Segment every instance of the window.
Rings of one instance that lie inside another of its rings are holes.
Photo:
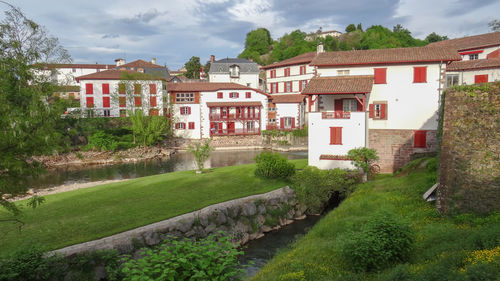
[[[109,84],[105,83],[103,84],[102,85],[102,94],[107,94],[111,93],[109,91]]]
[[[304,65],[305,66],[300,66],[300,75],[306,74],[306,66]]]
[[[119,111],[120,117],[126,117],[127,115],[126,110],[122,109]]]
[[[255,122],[253,121],[247,121],[246,124],[246,129],[250,131],[255,129]]]
[[[276,70],[270,70],[270,78],[276,78]]]
[[[474,83],[478,84],[479,83],[487,83],[488,81],[488,75],[486,74],[484,75],[475,75],[474,79]]]
[[[414,83],[426,83],[426,67],[414,67]]]
[[[118,86],[118,90],[119,94],[126,94],[126,85],[122,83],[121,82]]]
[[[414,147],[417,148],[426,148],[426,135],[427,131],[423,130],[417,130],[419,131],[414,131]]]
[[[119,106],[122,107],[126,107],[126,97],[119,97]]]
[[[246,92],[246,98],[251,98],[251,92]]]
[[[386,68],[375,68],[374,71],[374,84],[386,84]]]
[[[156,84],[151,84],[149,85],[150,95],[156,95],[157,91],[156,93]]]
[[[354,99],[343,99],[343,112],[356,112],[357,110],[357,101]]]
[[[229,94],[229,98],[238,98],[239,97],[239,93],[237,92],[230,92]]]
[[[142,90],[141,84],[134,84],[134,94],[136,95],[140,95],[141,93],[141,88]]]
[[[295,118],[291,117],[282,117],[284,118],[280,118],[280,128],[283,129],[291,129],[295,128]]]
[[[191,113],[191,108],[189,107],[180,107],[180,114],[183,115],[190,115]]]
[[[248,87],[251,87],[251,83],[246,83],[247,88]]]
[[[177,123],[175,125],[175,129],[182,129],[182,130],[186,128],[186,124],[182,122]]]
[[[191,130],[195,129],[195,122],[189,122],[188,124],[188,128]]]
[[[449,74],[447,75],[446,76],[446,88],[451,87],[459,84],[459,75],[457,74]]]
[[[108,109],[103,111],[103,115],[106,117],[110,117],[111,113],[110,115],[111,111]]]
[[[223,97],[223,92],[218,92],[217,94],[217,98],[220,99],[224,98]]]
[[[269,111],[271,112],[276,111],[276,108],[274,107],[269,107],[268,110]]]
[[[278,91],[278,83],[272,83],[270,84],[271,90],[270,88],[271,93],[277,93]]]
[[[91,95],[89,94],[93,94],[93,84],[91,83],[87,83],[86,86],[86,94]]]
[[[156,107],[157,105],[157,100],[155,96],[151,97],[150,98],[150,106],[152,107]]]
[[[387,120],[387,103],[386,101],[382,101],[380,102],[373,102],[375,103],[369,105],[369,118],[383,120]]]
[[[103,107],[105,108],[109,108],[110,106],[110,97],[103,97]]]
[[[342,127],[330,127],[330,145],[342,145]]]
[[[305,88],[307,84],[307,80],[300,80],[299,83],[299,91],[301,91]]]
[[[337,74],[340,76],[344,75],[348,75],[350,74],[350,70],[337,70]]]
[[[94,107],[94,101],[93,97],[87,97],[86,100],[86,104],[87,108],[90,108]]]
[[[470,54],[469,56],[469,60],[477,60],[478,58],[478,54],[477,53],[475,54]]]
[[[229,71],[230,69],[230,77],[239,77],[240,73],[240,70],[238,65],[231,65]]]
[[[189,102],[194,102],[194,93],[177,93],[176,96],[176,103]]]
[[[276,121],[276,119],[272,118],[270,119],[269,120],[270,123],[275,123]]]
[[[285,88],[284,92],[292,92],[292,81],[287,81],[289,82],[284,82],[284,88]]]
[[[72,72],[75,73],[76,71],[76,69],[74,68],[72,68]]]
[[[149,114],[151,116],[159,116],[159,110],[157,109],[150,109]]]
[[[142,106],[142,101],[141,97],[134,97],[134,102],[136,107]]]
[[[286,77],[290,76],[290,68],[285,68],[284,71],[284,76]]]

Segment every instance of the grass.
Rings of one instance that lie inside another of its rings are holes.
[[[255,281],[320,280],[496,280],[495,275],[500,267],[500,213],[494,213],[486,217],[468,214],[451,217],[441,217],[436,210],[434,203],[426,202],[420,197],[432,185],[436,175],[416,165],[410,166],[411,170],[404,176],[380,175],[374,181],[359,185],[354,193],[341,203],[339,207],[320,220],[307,235],[288,248],[283,250],[250,280]],[[343,263],[339,254],[341,240],[337,238],[350,231],[357,231],[375,212],[388,211],[408,221],[415,236],[415,243],[409,263],[398,265],[380,272],[368,273],[360,273],[350,272]],[[475,271],[480,273],[474,273],[475,279],[469,276]],[[494,276],[491,279],[479,274]]]
[[[254,176],[255,164],[210,169],[209,173],[197,174],[193,171],[182,171],[146,177],[46,196],[46,202],[35,210],[24,208],[21,219],[25,224],[20,232],[13,226],[2,223],[0,231],[0,256],[4,256],[13,252],[22,243],[36,243],[44,246],[47,250],[51,250],[75,244],[100,238],[197,210],[213,204],[251,195],[264,193],[288,185],[285,181],[264,179]],[[299,168],[303,168],[308,162],[304,160],[291,160]],[[7,212],[0,208],[0,220],[10,217]],[[19,201],[18,205],[25,205],[26,201]]]

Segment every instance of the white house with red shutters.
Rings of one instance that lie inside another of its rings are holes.
[[[168,83],[167,87],[170,98],[172,112],[174,123],[174,134],[179,137],[194,139],[208,138],[213,136],[258,135],[266,128],[268,108],[267,107],[269,95],[259,90],[234,83],[201,82],[199,83]]]
[[[302,92],[309,100],[308,110],[309,114],[309,164],[324,169],[337,167],[344,168],[351,168],[353,163],[345,157],[351,148],[367,147],[376,149],[380,158],[379,164],[383,172],[392,172],[408,162],[413,154],[434,152],[437,144],[436,136],[439,102],[442,86],[447,65],[451,62],[461,60],[460,56],[454,49],[446,48],[417,47],[409,48],[331,52],[319,53],[310,64],[316,68],[317,76],[313,77]]]
[[[78,77],[76,79],[80,84],[80,105],[83,113],[88,113],[92,116],[114,117],[127,116],[130,111],[142,110],[147,115],[163,115],[163,95],[164,97],[163,82],[164,78],[156,77],[130,70],[114,70],[102,71]],[[139,74],[141,76],[134,76]]]
[[[298,94],[293,94],[289,95],[271,95],[268,106],[269,109],[268,114],[268,122],[267,129],[293,130],[297,128],[303,128],[306,122],[305,111],[306,106],[305,101],[305,96]]]

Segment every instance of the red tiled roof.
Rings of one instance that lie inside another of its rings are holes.
[[[200,91],[209,92],[213,92],[221,90],[252,90],[258,92],[267,96],[269,96],[268,94],[257,89],[251,88],[240,84],[232,83],[205,82],[195,82],[193,83],[168,83],[167,88],[169,92],[196,92]]]
[[[117,66],[113,66],[117,68],[123,68],[121,67],[128,68],[164,68],[164,66],[159,65],[146,61],[140,59],[123,65]]]
[[[118,80],[126,79],[128,78],[123,76],[127,74],[135,75],[136,79],[134,80],[164,80],[164,78],[156,77],[142,73],[130,70],[121,70],[111,69],[113,70],[102,71],[90,74],[77,77],[74,79],[78,82],[81,80]]]
[[[115,67],[115,65],[113,64],[40,64],[40,67],[44,69],[64,68],[72,68],[91,69],[111,69]]]
[[[500,68],[500,59],[496,58],[492,58],[490,59],[468,60],[452,62],[451,64],[447,66],[447,71],[457,71],[474,70],[481,69]]]
[[[430,44],[427,46],[438,47],[451,47],[457,49],[458,51],[462,51],[474,49],[483,48],[494,46],[500,46],[500,32],[492,32],[494,33],[489,33],[453,39],[436,42]]]
[[[374,77],[373,75],[361,75],[357,76],[343,76],[321,77],[313,77],[302,92],[302,94],[342,94],[365,93],[370,93],[372,89]]]
[[[283,94],[281,95],[271,95],[272,103],[302,103],[305,98],[306,97],[300,94]]]
[[[206,103],[208,107],[225,107],[244,106],[262,106],[261,102],[208,102]]]
[[[307,64],[311,62],[314,58],[316,56],[316,52],[309,52],[294,57],[289,59],[288,59],[278,62],[265,66],[262,67],[262,69],[268,69],[286,66],[292,65],[303,64]]]
[[[437,62],[444,61],[454,61],[461,60],[461,57],[456,50],[451,48],[423,47],[414,47],[410,48],[403,48],[381,49],[326,52],[318,54],[313,60],[310,65],[321,66],[338,66],[361,65],[386,64],[405,63]]]

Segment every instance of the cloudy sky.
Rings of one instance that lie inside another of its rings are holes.
[[[398,23],[409,29],[413,35],[422,39],[432,31],[452,38],[489,32],[488,22],[494,19],[500,19],[500,0],[383,0],[379,1],[367,0],[348,1],[328,0],[311,1],[303,0],[141,0],[89,0],[79,1],[57,0],[4,0],[18,7],[31,19],[47,28],[53,36],[58,37],[63,45],[70,52],[75,63],[114,63],[115,58],[121,57],[129,61],[141,58],[148,60],[155,56],[159,64],[165,64],[172,69],[178,69],[192,56],[199,56],[203,64],[213,54],[217,58],[237,56],[243,49],[246,33],[258,27],[266,27],[275,39],[296,29],[308,32],[315,31],[321,26],[324,30],[336,29],[342,32],[349,23],[362,23],[364,28],[377,24],[391,28]],[[4,11],[8,6],[0,2],[0,10]]]

